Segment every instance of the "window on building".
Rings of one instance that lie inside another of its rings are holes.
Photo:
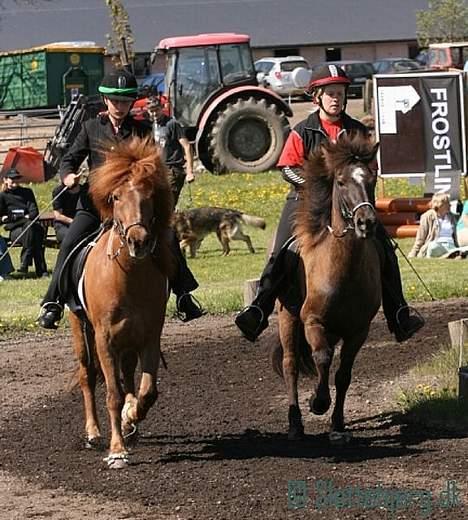
[[[298,48],[288,48],[286,49],[275,49],[274,52],[274,57],[278,57],[295,56],[300,55],[300,49]]]
[[[327,48],[326,49],[326,61],[341,61],[341,48],[331,47]]]

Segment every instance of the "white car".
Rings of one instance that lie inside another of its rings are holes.
[[[284,97],[293,96],[304,96],[304,88],[298,88],[294,81],[293,71],[299,68],[308,72],[310,77],[311,71],[308,62],[301,56],[289,56],[287,57],[266,57],[260,59],[255,62],[255,69],[257,73],[257,80],[260,85],[270,89],[279,95]]]

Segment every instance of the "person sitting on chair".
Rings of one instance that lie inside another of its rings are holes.
[[[284,254],[283,245],[291,238],[295,213],[301,193],[301,186],[305,181],[302,176],[302,167],[309,154],[328,140],[336,140],[342,132],[361,132],[367,136],[368,132],[364,125],[346,114],[347,89],[351,81],[341,68],[330,64],[316,68],[312,74],[309,90],[313,102],[318,106],[318,110],[309,115],[306,119],[298,123],[289,135],[277,165],[282,169],[283,178],[293,186],[287,197],[279,222],[274,246],[269,260],[261,276],[258,290],[255,298],[251,304],[236,316],[235,322],[246,339],[253,342],[268,325],[268,318],[273,311],[276,299],[280,293],[285,278],[282,261]],[[407,340],[424,325],[424,320],[418,314],[411,314],[403,294],[398,262],[392,243],[382,224],[378,222],[376,236],[384,252],[382,271],[383,308],[389,330],[394,333],[398,342]]]
[[[151,136],[151,126],[145,121],[138,121],[131,116],[130,110],[137,97],[138,87],[136,79],[133,75],[122,69],[114,71],[104,77],[99,87],[99,91],[102,95],[107,111],[85,122],[71,147],[62,160],[59,173],[64,185],[71,188],[77,185],[80,177],[77,173],[82,162],[87,158],[91,175],[94,169],[104,161],[103,146],[116,141],[131,138],[134,134],[140,137]],[[99,228],[100,219],[88,193],[87,184],[82,187],[78,204],[78,211],[61,245],[51,282],[42,303],[41,312],[38,321],[39,325],[47,329],[56,329],[63,313],[64,300],[58,289],[59,277],[65,261],[76,245]],[[189,269],[179,247],[175,234],[172,231],[171,238],[172,250],[176,263],[175,274],[169,285],[176,296],[176,303],[179,315],[184,322],[200,317],[204,312],[189,293],[197,288],[198,284]]]
[[[81,187],[80,183],[70,188],[68,188],[61,183],[52,190],[52,204],[54,216],[54,222],[53,224],[58,244],[61,244],[76,214]]]
[[[11,168],[4,176],[2,191],[0,195],[0,216],[2,222],[10,233],[10,238],[12,242],[16,241],[23,246],[20,257],[21,262],[18,272],[26,276],[29,268],[34,262],[36,277],[48,276],[44,250],[44,240],[45,232],[42,226],[37,222],[33,222],[39,214],[37,203],[33,191],[28,188],[19,185],[21,174],[15,168]]]
[[[10,273],[14,271],[14,269],[10,255],[8,251],[7,243],[4,237],[0,235],[0,282],[1,282],[10,278]]]

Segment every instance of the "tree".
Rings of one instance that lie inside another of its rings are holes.
[[[417,36],[419,44],[424,47],[433,42],[445,42],[462,41],[468,39],[468,9],[467,0],[429,0],[427,10],[418,10],[416,14]]]
[[[133,48],[134,39],[129,21],[128,14],[121,0],[105,0],[111,18],[112,28],[112,34],[107,34],[107,51],[113,56],[112,61],[116,67],[123,67],[132,69],[132,65],[134,55]]]

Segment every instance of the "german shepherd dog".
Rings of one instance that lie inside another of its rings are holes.
[[[255,253],[250,237],[242,231],[242,224],[253,226],[258,228],[265,229],[266,224],[264,219],[256,216],[252,216],[233,209],[217,207],[203,207],[180,211],[175,211],[173,218],[173,227],[177,235],[182,250],[185,255],[188,248],[191,258],[194,258],[204,238],[210,233],[215,232],[222,246],[224,257],[230,253],[229,241],[233,240],[241,240],[245,242],[250,252]]]

